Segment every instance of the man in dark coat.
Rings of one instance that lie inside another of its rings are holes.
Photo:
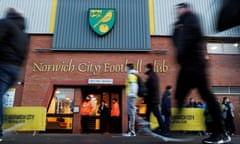
[[[145,84],[147,91],[147,95],[145,99],[145,103],[147,104],[146,116],[146,120],[149,121],[150,121],[150,115],[152,111],[153,113],[157,119],[158,123],[161,126],[158,128],[153,132],[160,132],[159,130],[161,130],[161,135],[162,133],[163,135],[166,131],[166,129],[160,112],[159,107],[160,101],[159,82],[157,74],[155,73],[153,69],[153,65],[151,64],[147,64],[145,67],[145,74],[148,76],[146,81]]]
[[[182,3],[177,5],[177,15],[178,19],[175,24],[173,36],[173,43],[175,47],[176,53],[176,57],[177,61],[180,66],[180,68],[177,80],[176,91],[175,97],[180,113],[183,106],[186,97],[193,88],[197,88],[202,98],[207,104],[209,111],[212,116],[214,123],[214,129],[212,134],[209,138],[203,139],[203,143],[227,143],[231,141],[231,138],[227,135],[225,131],[223,118],[220,107],[216,99],[215,95],[210,91],[209,84],[207,77],[207,61],[205,58],[205,52],[202,39],[202,34],[200,24],[197,16],[193,13],[188,4]]]
[[[28,35],[24,32],[25,26],[25,22],[23,17],[17,10],[13,8],[9,8],[7,11],[6,17],[0,20],[0,127],[2,127],[3,121],[3,102],[2,100],[5,93],[16,81],[19,75],[21,67],[27,55],[28,48],[29,44],[29,40]],[[2,136],[3,134],[2,129],[0,129],[0,141],[2,141]]]
[[[107,106],[106,105],[104,100],[103,99],[98,109],[98,113],[100,114],[100,131],[103,133],[105,133],[107,128],[107,124],[109,119],[109,110]]]
[[[164,124],[166,127],[166,131],[169,132],[170,130],[170,124],[171,108],[171,97],[170,99],[171,91],[172,87],[169,85],[167,85],[162,97],[161,108],[161,112],[164,117]]]

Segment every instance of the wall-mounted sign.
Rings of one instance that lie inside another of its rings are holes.
[[[35,62],[33,63],[33,67],[32,71],[35,72],[64,72],[69,73],[73,72],[86,73],[91,73],[94,75],[98,75],[104,73],[126,73],[125,68],[129,62],[128,58],[122,61],[119,60],[117,63],[111,63],[105,62],[99,63],[88,61],[84,61],[78,62],[72,59],[66,59],[68,60],[60,61],[57,63],[51,63]],[[159,60],[156,59],[151,61],[153,61],[154,72],[159,73],[165,73],[169,71],[169,65],[168,65],[166,60],[165,59]],[[146,61],[145,63],[142,59],[138,59],[134,61],[136,62],[131,62],[135,65],[135,69],[140,73],[144,72],[144,68]]]
[[[88,79],[88,84],[113,84],[113,79]]]
[[[94,32],[95,32],[99,35],[102,36],[109,32],[112,29],[115,22],[115,9],[101,8],[90,8],[89,11],[89,21],[90,25]]]

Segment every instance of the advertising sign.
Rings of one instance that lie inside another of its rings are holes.
[[[7,129],[15,126],[16,125],[22,124],[22,126],[17,128],[16,130],[29,131],[45,131],[46,125],[46,108],[44,107],[7,107],[9,108],[4,108],[4,118],[3,129]]]

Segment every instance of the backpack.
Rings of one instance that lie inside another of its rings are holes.
[[[136,74],[133,75],[136,75],[137,79],[138,86],[138,90],[137,95],[140,97],[145,97],[146,95],[146,88],[144,83],[140,76]]]

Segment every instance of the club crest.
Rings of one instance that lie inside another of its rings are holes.
[[[113,27],[115,22],[115,9],[99,8],[93,8],[89,9],[89,23],[94,32],[95,32],[99,35],[102,36],[109,32]]]

